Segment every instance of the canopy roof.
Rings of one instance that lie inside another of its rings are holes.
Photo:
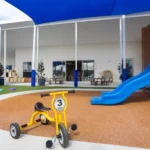
[[[73,19],[86,18],[92,17],[107,16],[124,15],[143,12],[150,11],[150,0],[5,0],[25,13],[26,14],[31,18],[32,18],[35,23],[36,24],[40,24],[50,22],[60,21]]]

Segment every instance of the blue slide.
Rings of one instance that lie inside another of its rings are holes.
[[[92,97],[91,102],[92,105],[112,105],[117,104],[122,102],[127,98],[133,93],[139,89],[144,88],[142,87],[149,86],[150,84],[150,64],[144,71],[134,77],[131,78],[127,80],[121,84],[114,90],[110,92],[103,92],[101,96],[97,97]]]

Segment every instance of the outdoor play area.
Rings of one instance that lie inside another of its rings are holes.
[[[79,91],[74,94],[70,94],[66,95],[68,101],[67,118],[69,126],[74,123],[78,125],[78,129],[71,133],[71,140],[92,142],[117,145],[135,147],[150,148],[150,141],[149,143],[150,135],[150,110],[149,112],[150,104],[150,100],[149,95],[146,95],[141,92],[137,92],[130,96],[127,100],[120,104],[111,106],[97,105],[91,105],[90,103],[91,97],[95,96],[99,96],[102,92]],[[40,96],[41,93],[29,94],[17,96],[0,101],[0,105],[1,107],[0,112],[0,116],[1,120],[0,129],[3,129],[9,131],[9,127],[12,122],[16,122],[20,124],[24,124],[28,122],[31,115],[34,111],[34,106],[36,102],[43,102],[44,106],[48,106],[52,98],[51,96],[42,98]],[[24,134],[34,135],[46,137],[55,137],[55,127],[53,123],[48,125],[41,125],[41,123],[37,124],[24,130]],[[53,114],[50,109],[50,114],[54,115]]]
[[[72,150],[150,150],[150,1],[146,0],[75,0],[57,0],[53,1],[49,0],[0,0],[0,150],[61,150],[63,149]]]

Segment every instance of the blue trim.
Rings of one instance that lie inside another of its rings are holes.
[[[78,87],[78,70],[74,70],[74,87]]]
[[[35,80],[36,74],[35,70],[32,70],[31,79],[31,86],[34,87],[35,87]]]
[[[122,82],[124,82],[126,80],[127,76],[126,68],[123,68],[122,71]]]

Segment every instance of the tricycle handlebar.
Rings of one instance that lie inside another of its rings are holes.
[[[75,93],[75,90],[69,90],[68,93]]]
[[[50,96],[50,93],[46,93],[44,94],[45,93],[41,94],[41,97]]]
[[[70,91],[57,92],[53,93],[49,93],[41,94],[41,97],[49,96],[54,95],[67,94],[71,93],[75,93],[75,90],[68,90]]]

